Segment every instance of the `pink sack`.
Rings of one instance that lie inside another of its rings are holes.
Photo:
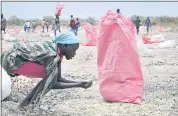
[[[58,3],[56,6],[55,12],[55,16],[56,15],[60,16],[61,15],[61,11],[63,8],[65,6]]]
[[[12,70],[13,73],[16,74],[22,75],[33,78],[45,78],[46,76],[46,71],[45,67],[44,67],[41,65],[37,63],[31,62],[27,62],[23,64],[17,69],[16,70]],[[28,69],[32,69],[33,70],[28,70]]]
[[[156,28],[156,30],[160,32],[164,32],[164,29],[160,26],[158,25]]]
[[[97,31],[96,27],[92,25],[87,23],[88,24],[84,24],[83,27],[85,29],[86,35],[86,42],[85,42],[81,45],[86,46],[96,46]]]
[[[135,28],[133,24],[130,19],[125,19],[123,15],[110,11],[108,11],[105,16],[101,18],[100,23],[99,33],[97,43],[97,56],[98,54],[97,63],[98,68],[99,84],[99,90],[104,99],[111,102],[119,102],[117,101],[139,104],[141,103],[142,94],[143,90],[143,76],[140,62],[136,44]]]
[[[156,43],[160,43],[162,41],[158,40],[155,40],[150,37],[146,36],[143,36],[142,39],[144,44],[149,44]]]

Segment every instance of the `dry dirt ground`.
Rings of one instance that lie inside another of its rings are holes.
[[[96,47],[88,47],[80,46],[76,56],[73,60],[68,61],[64,60],[62,64],[62,71],[63,77],[75,80],[93,80],[93,86],[88,89],[76,89],[54,90],[48,93],[44,98],[40,106],[33,110],[32,111],[29,107],[27,111],[20,111],[17,107],[22,100],[31,90],[39,81],[39,79],[33,79],[22,76],[17,77],[12,79],[13,83],[12,88],[12,92],[9,98],[2,102],[2,115],[5,116],[178,116],[178,47],[176,49],[170,48],[162,49],[150,47],[154,52],[155,56],[153,57],[140,57],[144,76],[144,90],[142,103],[139,105],[127,103],[108,103],[104,101],[100,94],[98,90],[97,70],[96,61]],[[43,37],[39,35],[35,34],[26,34],[22,33],[15,37],[28,39],[35,42],[47,40],[51,40],[51,37]],[[178,34],[174,33],[167,32],[163,33],[163,34],[167,40],[171,39],[176,40],[176,44],[178,45]],[[12,44],[9,42],[2,41],[2,45],[3,49],[8,49]],[[82,32],[78,34],[83,42],[85,38],[85,34]]]

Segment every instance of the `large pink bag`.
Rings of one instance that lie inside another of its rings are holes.
[[[14,32],[17,34],[23,29],[21,28],[14,28]]]
[[[144,44],[148,44],[159,43],[161,42],[159,39],[155,40],[151,38],[153,37],[143,36],[142,39]]]
[[[116,14],[115,12],[109,11],[108,11],[105,16],[101,18],[100,23],[97,42],[97,51],[98,55],[97,62],[98,69],[99,83],[99,90],[104,99],[108,101],[115,102],[119,101],[124,102],[134,103],[137,104],[141,103],[142,94],[143,88],[143,76],[140,63],[139,56],[136,46],[135,29],[134,25],[133,24],[130,19],[126,19],[120,14]]]
[[[157,25],[159,26],[156,26],[156,30],[160,32],[164,32],[164,30],[161,26]]]
[[[81,45],[86,46],[96,46],[96,45],[97,31],[96,26],[94,26],[88,23],[87,23],[83,25],[84,30],[85,28],[86,36],[86,41]]]
[[[55,12],[55,16],[56,15],[60,16],[61,14],[61,10],[63,9],[64,5],[58,3],[56,6]]]

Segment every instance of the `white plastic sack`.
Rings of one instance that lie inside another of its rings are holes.
[[[8,33],[3,35],[3,40],[11,42],[17,41],[17,39],[13,37],[11,37]]]
[[[144,44],[141,36],[137,35],[136,34],[137,43],[137,47],[138,51],[141,56],[152,56],[152,50],[148,49],[146,45]]]
[[[50,33],[50,37],[54,37],[54,33]]]
[[[7,33],[2,35],[4,41],[5,39],[7,41],[9,37],[10,39],[10,35]]]
[[[17,39],[13,37],[10,37],[7,41],[13,42],[17,41]]]
[[[22,30],[18,33],[26,33],[24,32],[26,31]]]
[[[165,39],[163,35],[161,34],[157,35],[154,35],[151,37],[153,41],[158,41],[162,42],[166,40]]]
[[[49,37],[52,36],[48,33],[41,33],[40,36],[45,37]]]
[[[11,92],[11,88],[12,84],[10,76],[6,73],[6,72],[2,67],[2,75],[1,76],[2,80],[2,84],[1,88],[2,86],[1,91],[2,94],[1,101],[8,97],[9,96]],[[1,69],[1,64],[0,67]]]
[[[164,42],[163,42],[158,45],[159,48],[176,48],[176,44],[175,40],[168,40]]]

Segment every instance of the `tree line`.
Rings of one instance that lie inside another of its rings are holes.
[[[15,16],[11,16],[11,17],[7,19],[7,22],[9,26],[23,26],[24,25],[26,21],[31,21],[29,22],[34,21],[35,21],[38,26],[41,26],[42,24],[42,20],[40,19],[31,19],[27,20],[21,19],[14,15]],[[96,25],[96,21],[93,17],[89,17],[86,19],[80,19],[80,22],[83,23],[87,22],[93,25]],[[49,24],[52,24],[54,20],[54,17],[52,16],[44,16],[43,19],[46,19],[44,20],[49,22]],[[64,26],[68,26],[69,24],[69,20],[60,20],[60,24]]]
[[[161,16],[159,17],[150,17],[152,25],[173,25],[178,24],[178,17],[177,17]],[[9,18],[7,20],[9,26],[23,26],[25,22],[26,21],[28,20],[21,19],[14,15],[15,16],[12,16]],[[92,17],[88,17],[87,19],[80,19],[81,24],[82,23],[86,23],[85,22],[89,23],[93,25],[96,25],[97,24],[97,20],[96,19]],[[52,24],[54,20],[54,17],[52,16],[45,16],[42,18],[46,20],[50,23],[48,24]],[[41,19],[32,19],[27,21],[35,21],[39,27],[41,25],[42,21]],[[61,25],[66,26],[70,25],[69,24],[69,20],[60,20]],[[139,16],[141,21],[141,25],[144,25],[145,23],[146,17],[142,16]],[[133,22],[134,24],[137,16],[135,15],[134,15],[131,18],[131,19]]]

